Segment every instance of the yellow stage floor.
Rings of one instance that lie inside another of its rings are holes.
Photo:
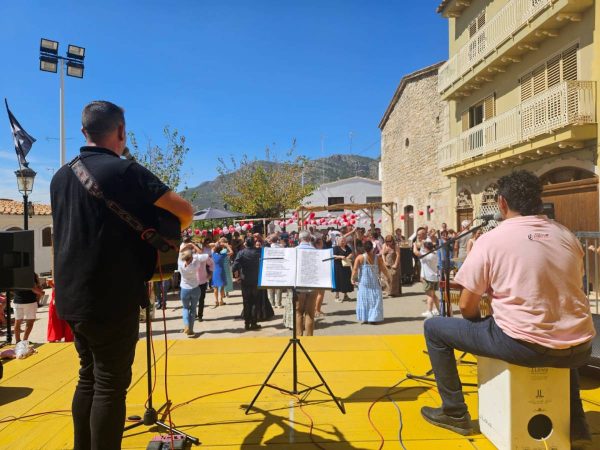
[[[438,406],[440,401],[434,385],[409,380],[404,382],[387,398],[388,388],[404,378],[407,372],[422,374],[430,367],[422,336],[335,336],[303,338],[302,342],[334,393],[343,400],[347,414],[342,414],[326,393],[311,391],[301,409],[293,397],[270,388],[264,390],[248,416],[244,411],[287,343],[287,338],[251,338],[168,341],[168,390],[174,405],[192,401],[173,410],[172,422],[186,432],[199,438],[204,449],[255,449],[267,446],[283,449],[358,449],[401,449],[399,441],[400,420],[404,445],[408,450],[494,449],[493,445],[480,434],[466,438],[426,423],[420,416],[420,408],[425,405]],[[4,379],[0,381],[0,419],[56,410],[69,410],[76,381],[78,361],[72,344],[47,344],[38,347],[38,353],[25,360],[14,360],[5,364]],[[0,449],[64,449],[72,446],[72,424],[68,412],[0,423]],[[145,354],[144,342],[140,341],[133,369],[133,379],[127,399],[128,415],[143,414],[146,397]],[[594,433],[594,448],[600,448],[600,381],[584,379],[582,395],[588,419]],[[123,449],[144,449],[158,430],[141,427],[125,433]],[[292,354],[290,350],[271,380],[272,384],[288,389],[292,387]],[[159,376],[154,396],[155,405],[160,406],[164,400],[164,341],[155,340]],[[299,352],[299,382],[310,385],[317,384],[319,379]],[[477,418],[477,396],[475,388],[466,388],[466,397],[472,417]],[[462,382],[476,382],[476,366],[460,366]]]

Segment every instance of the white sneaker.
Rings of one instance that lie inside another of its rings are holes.
[[[434,316],[440,316],[440,312],[436,309],[435,309],[432,311],[433,315]]]
[[[434,315],[431,311],[427,311],[421,314],[426,319],[428,319],[434,317]]]

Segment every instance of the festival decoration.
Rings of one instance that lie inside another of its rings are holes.
[[[195,229],[194,231],[195,235],[199,235],[200,234],[200,230],[199,229]]]

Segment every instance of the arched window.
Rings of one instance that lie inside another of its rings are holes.
[[[7,231],[22,231],[22,228],[18,227],[10,227],[5,230]]]
[[[584,169],[569,167],[562,167],[550,171],[541,176],[540,180],[543,186],[548,185],[566,182],[597,178],[595,174]]]

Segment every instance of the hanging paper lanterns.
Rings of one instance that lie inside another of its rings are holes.
[[[248,226],[249,225],[245,224],[241,226],[242,231],[246,231],[248,230]]]
[[[242,231],[242,227],[239,225],[238,224],[235,228],[235,231],[239,232]]]
[[[430,208],[429,211],[430,214],[434,212],[434,209],[432,208]]]
[[[228,228],[224,228],[222,231],[222,234],[227,235],[231,232],[230,231]]]
[[[423,216],[424,215],[424,211],[423,210],[419,210],[418,213],[419,216]]]
[[[240,226],[244,226],[246,222],[242,220],[242,221],[239,222]]]
[[[400,220],[403,220],[401,221],[405,220],[405,216],[404,215],[400,215]]]
[[[209,232],[205,229],[201,231],[202,236],[205,237],[206,237],[208,233]]]
[[[414,213],[409,213],[409,218],[414,218]]]
[[[195,235],[199,235],[200,234],[200,230],[199,229],[195,229],[194,231]]]

